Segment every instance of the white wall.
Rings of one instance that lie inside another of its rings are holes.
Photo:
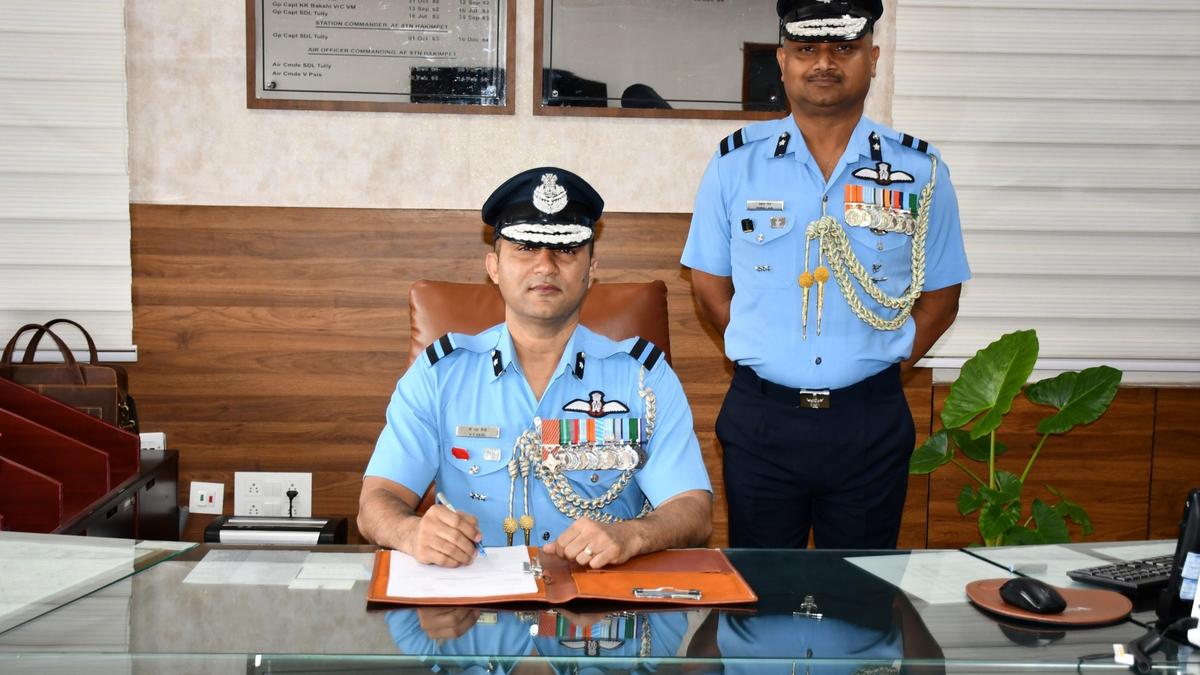
[[[609,211],[689,212],[703,168],[722,138],[746,123],[735,121],[534,117],[532,113],[533,0],[517,0],[515,116],[248,110],[245,105],[245,4],[243,0],[127,0],[127,27],[131,201],[146,203],[476,209],[495,186],[518,171],[548,163],[579,172],[603,194]],[[887,13],[879,28],[885,63],[876,84],[881,93],[869,103],[868,114],[885,121],[890,105],[891,16]]]

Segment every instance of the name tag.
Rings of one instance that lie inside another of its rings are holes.
[[[780,211],[784,210],[784,200],[747,200],[746,205],[747,210],[756,211]]]
[[[454,428],[456,437],[477,438],[491,438],[496,439],[500,438],[500,426],[473,425],[458,425]]]

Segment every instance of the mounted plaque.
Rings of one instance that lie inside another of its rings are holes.
[[[776,56],[779,35],[775,0],[740,0],[733,2],[705,0],[657,0],[650,2],[536,0],[534,114],[553,115],[720,118],[727,119],[764,119],[781,117],[787,109]]]
[[[513,62],[515,0],[263,0],[246,0],[247,50],[247,107],[252,108],[512,114],[513,108],[507,85]]]

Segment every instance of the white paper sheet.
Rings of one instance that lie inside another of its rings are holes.
[[[312,552],[305,559],[296,578],[312,580],[370,580],[373,565],[374,555],[370,553],[326,553]]]
[[[210,550],[184,579],[182,583],[236,585],[278,585],[287,586],[296,578],[308,553],[307,551],[282,550]]]
[[[349,579],[306,579],[296,578],[291,581],[288,586],[289,590],[329,590],[348,591],[353,589],[355,584],[355,580]]]
[[[1094,551],[1120,560],[1127,561],[1166,555],[1173,555],[1176,548],[1176,541],[1166,541],[1140,544],[1108,547],[1096,547]]]
[[[394,597],[423,598],[434,597],[479,598],[537,592],[535,579],[522,568],[529,561],[528,550],[522,546],[486,548],[487,557],[477,556],[470,565],[456,568],[446,568],[419,563],[409,555],[395,551],[391,552],[387,594]]]
[[[1062,546],[1054,545],[1046,546],[1012,547],[997,549],[984,549],[976,551],[978,555],[1005,567],[1010,571],[1039,579],[1055,586],[1091,587],[1074,581],[1067,576],[1067,571],[1109,564],[1106,560]]]
[[[968,602],[964,587],[971,581],[1009,576],[1005,571],[989,563],[959,551],[915,551],[907,555],[892,555],[851,557],[846,560],[929,604],[947,604]]]

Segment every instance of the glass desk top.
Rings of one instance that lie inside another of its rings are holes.
[[[1112,645],[1140,638],[1146,628],[1131,621],[1093,628],[1051,628],[999,619],[970,606],[961,590],[967,579],[1010,577],[1008,569],[961,551],[851,551],[731,550],[725,552],[761,599],[754,605],[732,608],[626,606],[577,602],[566,606],[512,606],[469,608],[368,608],[364,597],[374,546],[260,547],[201,545],[148,562],[148,558],[86,592],[86,584],[49,612],[0,630],[0,671],[43,672],[73,671],[280,672],[406,671],[421,672],[767,672],[786,673],[1019,672],[1127,670],[1111,661]],[[1173,646],[1155,656],[1155,666],[1173,672],[1182,648]],[[0,586],[10,586],[5,570]]]
[[[191,542],[139,541],[109,538],[68,536],[0,531],[0,633],[177,555],[195,546]]]

